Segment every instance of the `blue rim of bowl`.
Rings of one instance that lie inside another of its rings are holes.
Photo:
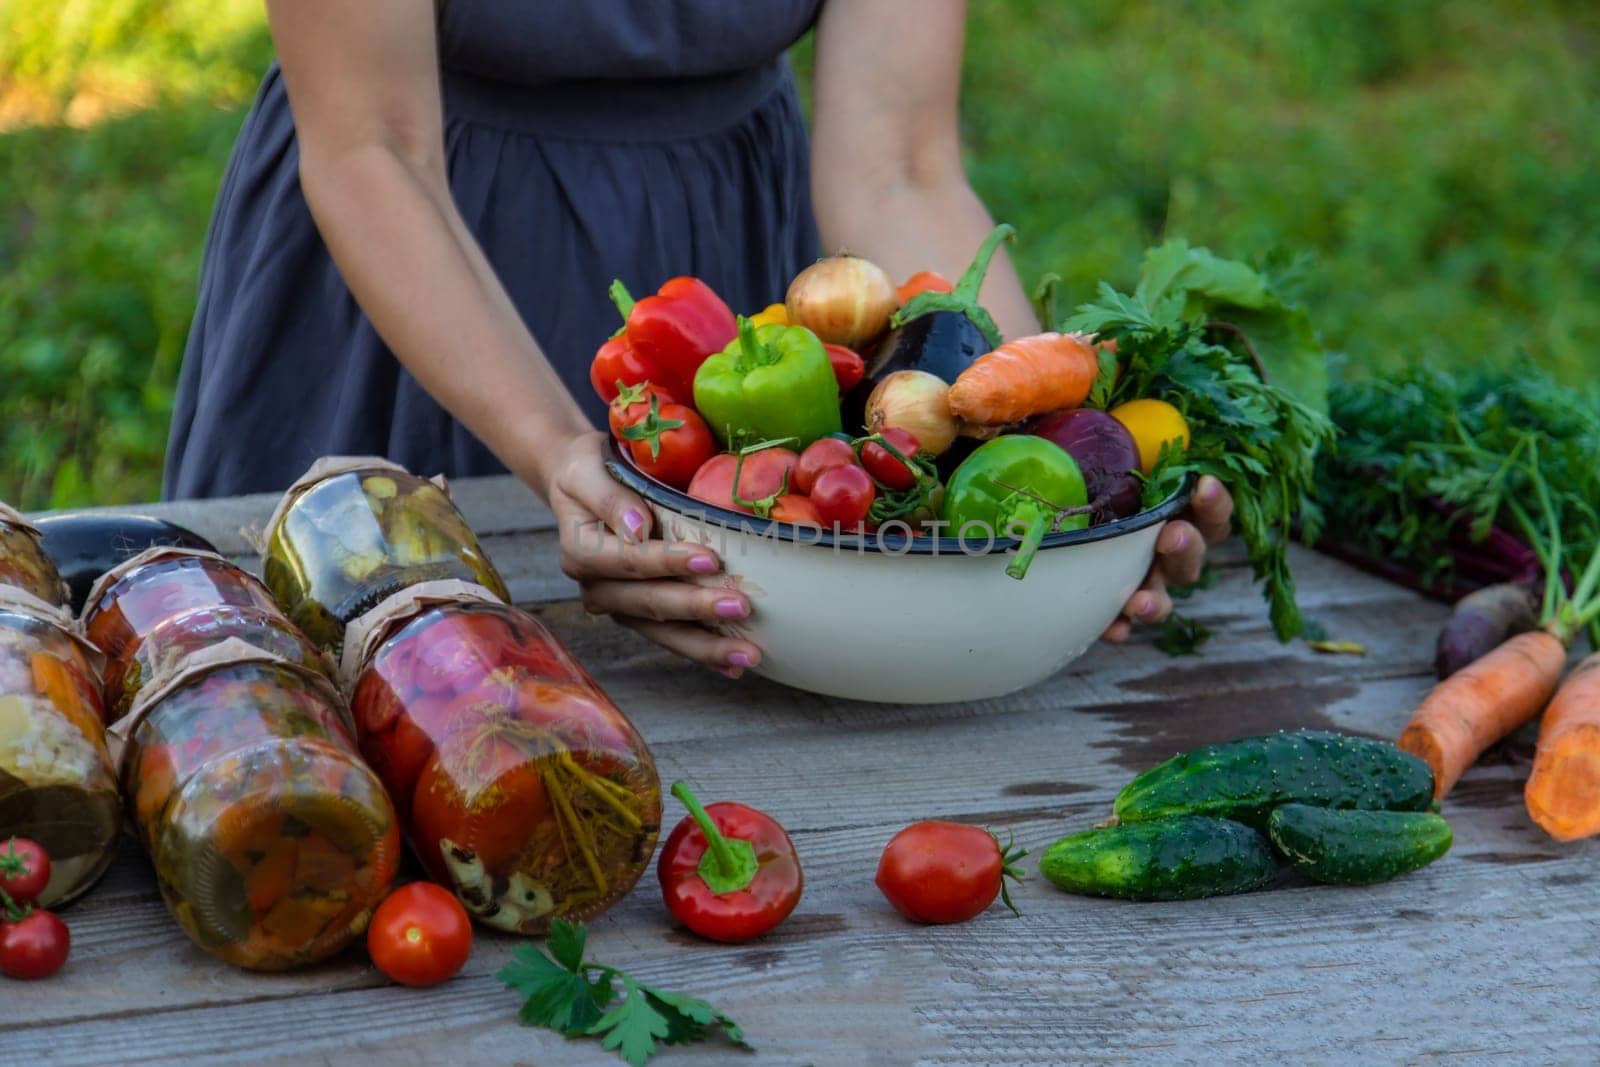
[[[614,439],[608,439],[606,468],[614,479],[650,502],[691,519],[710,523],[733,531],[807,547],[840,548],[857,552],[925,556],[954,555],[976,556],[1007,552],[1019,543],[1013,538],[997,538],[981,552],[973,551],[975,541],[954,537],[910,537],[897,534],[836,534],[813,527],[806,528],[725,508],[693,498],[639,471],[623,455]],[[1163,523],[1182,511],[1189,501],[1196,478],[1191,474],[1174,494],[1155,507],[1099,526],[1050,534],[1041,541],[1040,550],[1107,540]]]

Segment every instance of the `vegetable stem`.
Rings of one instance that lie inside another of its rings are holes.
[[[699,873],[709,887],[720,896],[747,888],[753,880],[758,868],[758,862],[751,842],[743,840],[731,840],[724,836],[686,783],[680,780],[675,782],[671,788],[671,793],[684,804],[706,838],[708,847],[699,867]]]
[[[613,303],[626,321],[630,315],[635,303],[629,292],[620,279],[615,279],[612,284],[609,291],[610,296]]]

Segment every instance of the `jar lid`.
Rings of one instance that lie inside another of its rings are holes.
[[[139,725],[161,701],[182,687],[207,674],[230,667],[245,665],[265,665],[282,669],[304,680],[334,707],[353,739],[355,735],[354,721],[346,702],[336,687],[320,673],[234,636],[179,658],[157,670],[135,697],[127,713],[107,728],[106,740],[117,768],[119,780],[124,776],[128,742]]]
[[[303,491],[320,482],[338,475],[363,470],[383,470],[409,474],[414,474],[402,465],[383,457],[373,456],[335,456],[320,457],[298,478],[288,488],[278,502],[267,524],[260,550],[264,552],[266,543],[289,509]],[[449,492],[448,482],[442,474],[429,479],[448,496]]]
[[[104,573],[94,582],[84,603],[82,619],[85,623],[98,608],[102,598],[113,585],[134,570],[160,559],[171,557],[192,557],[219,561],[236,570],[248,581],[260,585],[258,579],[220,554],[212,551],[167,545],[154,545],[117,564]]]
[[[340,682],[347,695],[352,695],[361,673],[393,626],[433,606],[466,603],[492,603],[505,607],[505,601],[489,589],[479,584],[456,579],[442,579],[423,582],[398,590],[347,624],[340,659]]]

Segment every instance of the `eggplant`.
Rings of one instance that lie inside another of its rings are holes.
[[[992,230],[951,293],[925,292],[917,294],[891,317],[892,329],[868,360],[863,380],[842,399],[845,426],[862,426],[866,401],[881,379],[898,370],[922,370],[951,384],[973,361],[996,348],[1002,339],[989,313],[976,300],[990,263],[1001,242],[1016,231],[1005,223]]]
[[[150,547],[161,545],[215,552],[216,548],[206,539],[183,527],[161,519],[134,513],[111,513],[95,511],[57,514],[30,520],[42,533],[41,548],[54,563],[70,589],[72,611],[81,613],[92,585],[106,571]]]

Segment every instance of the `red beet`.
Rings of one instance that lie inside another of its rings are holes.
[[[1140,509],[1143,486],[1137,472],[1140,465],[1137,446],[1131,434],[1119,421],[1102,411],[1081,408],[1051,413],[1038,417],[1027,426],[1027,432],[1052,441],[1070,454],[1082,469],[1092,509],[1092,523],[1098,524],[1134,514]]]

